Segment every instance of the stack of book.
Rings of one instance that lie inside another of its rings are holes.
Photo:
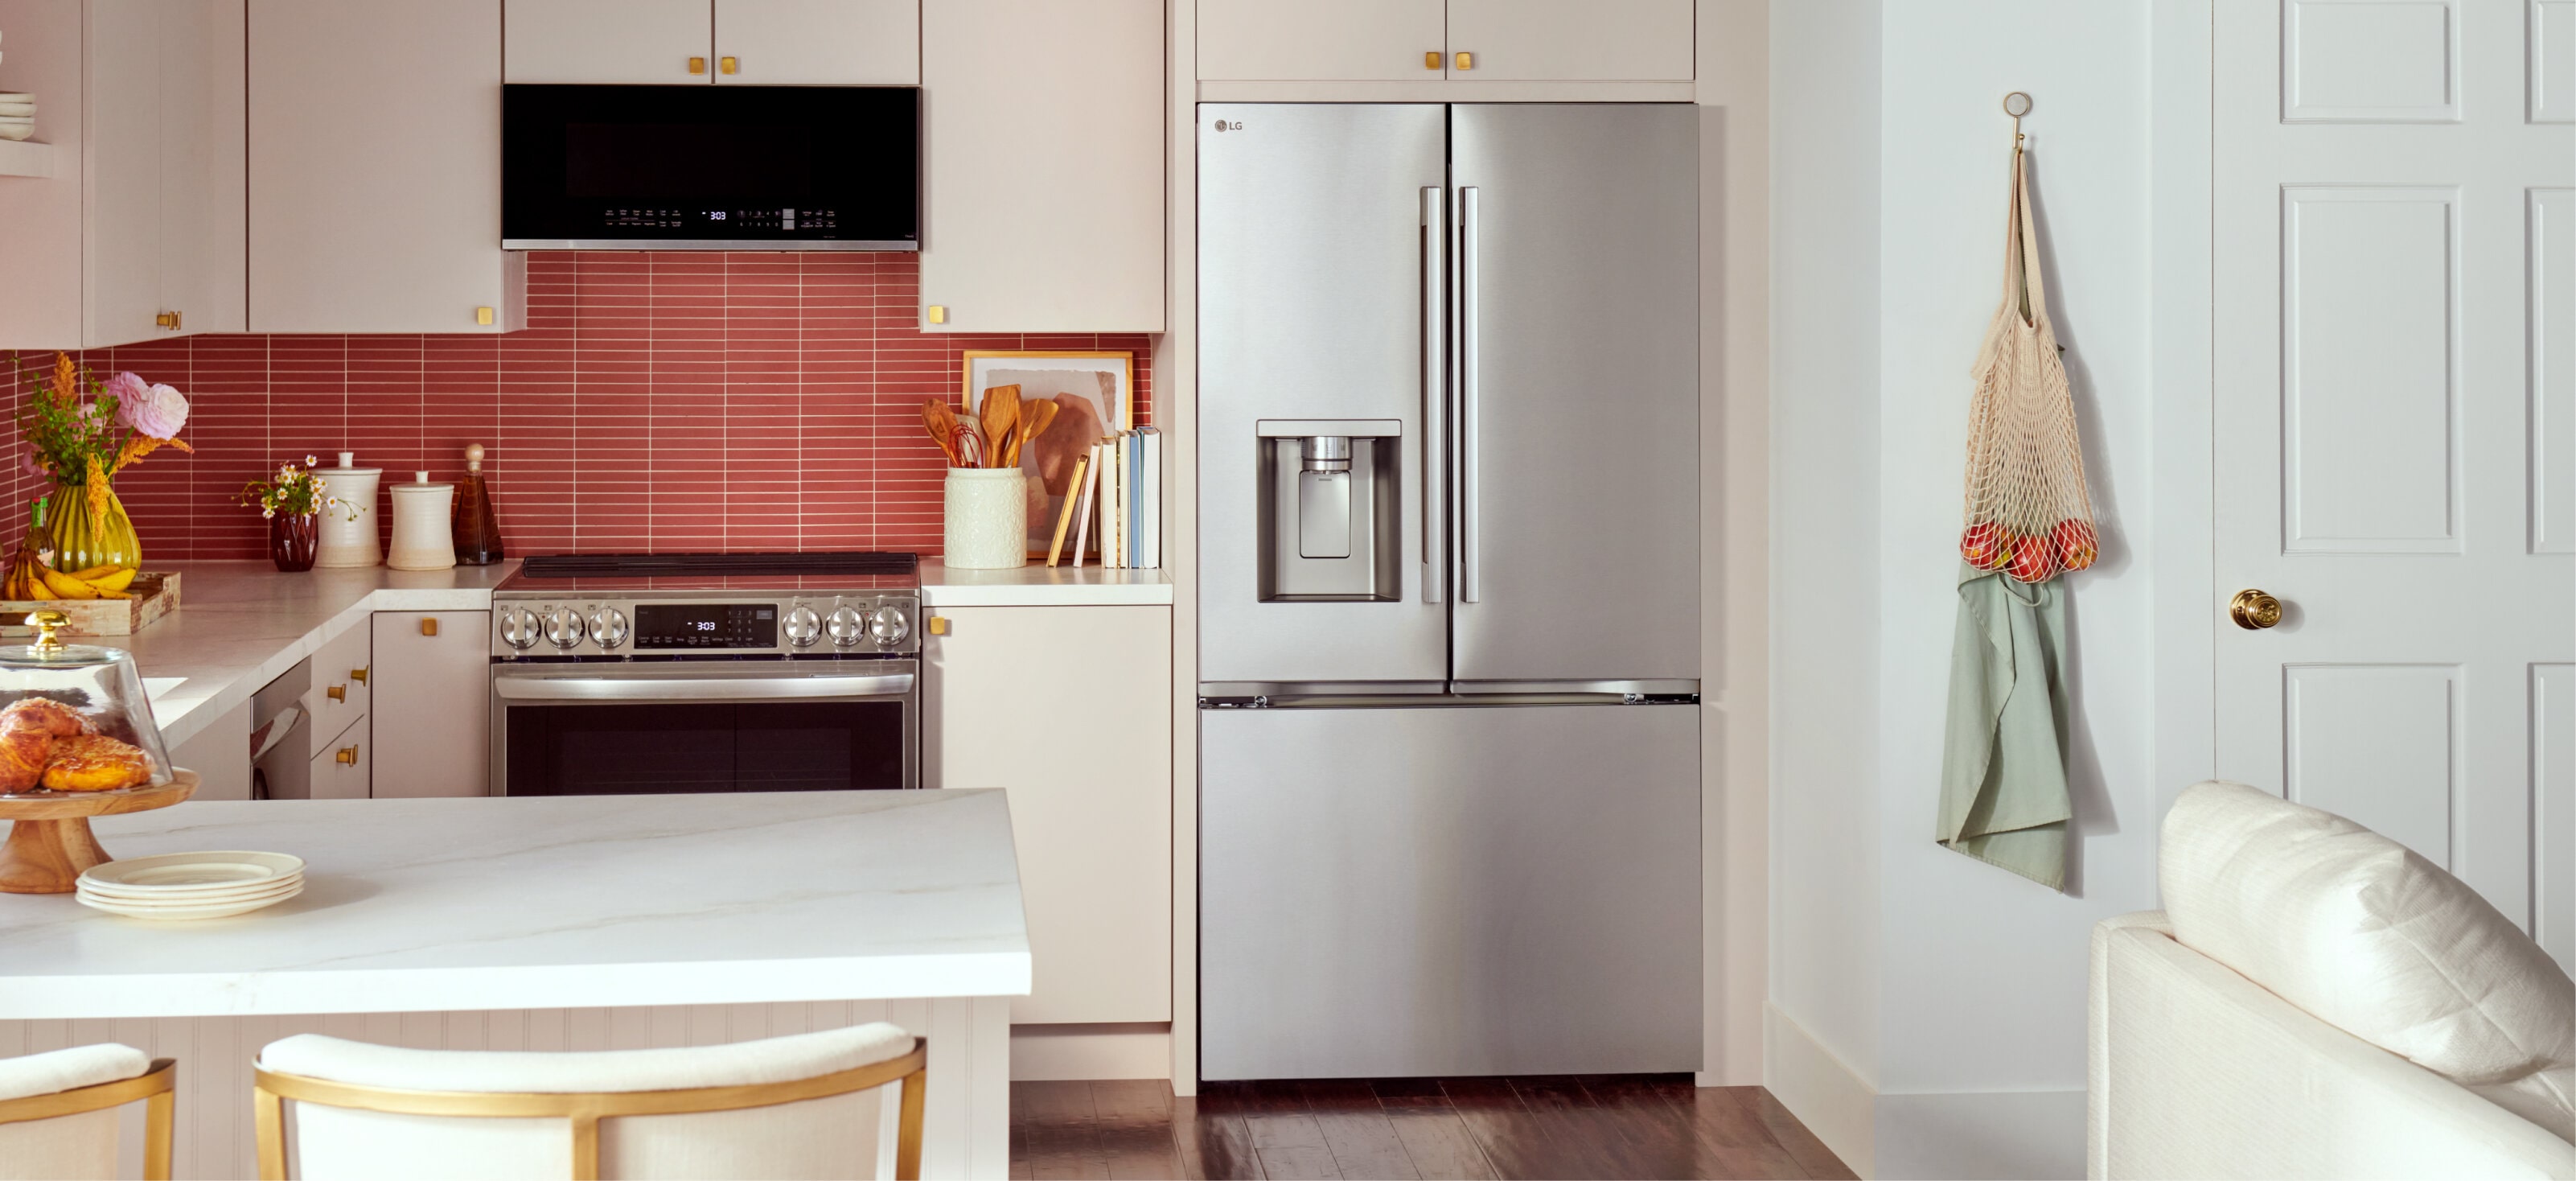
[[[1160,432],[1149,426],[1103,438],[1077,463],[1072,485],[1056,524],[1047,564],[1081,567],[1089,554],[1104,568],[1151,569],[1161,567],[1162,491]]]

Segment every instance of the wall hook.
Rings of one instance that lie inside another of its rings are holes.
[[[2030,112],[2033,106],[2033,100],[2027,92],[2015,91],[2007,94],[2003,101],[2003,109],[2014,121],[2015,148],[2017,152],[2021,150],[2024,138],[2021,128],[2021,119]]]

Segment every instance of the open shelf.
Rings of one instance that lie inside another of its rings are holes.
[[[49,177],[53,175],[54,145],[45,142],[0,140],[0,176]]]

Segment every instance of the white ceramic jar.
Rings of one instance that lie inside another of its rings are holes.
[[[337,503],[326,504],[320,514],[316,566],[323,568],[370,568],[380,563],[379,518],[376,508],[382,469],[356,467],[353,452],[338,452],[338,466],[318,472],[327,485],[325,495]]]
[[[393,529],[387,565],[400,570],[438,570],[451,568],[456,564],[451,530],[454,484],[430,482],[426,471],[420,471],[413,483],[395,485],[390,489]]]
[[[951,569],[1005,569],[1027,564],[1027,478],[1022,468],[986,469],[951,467],[945,485],[944,564]]]

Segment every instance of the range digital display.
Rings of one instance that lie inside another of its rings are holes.
[[[635,648],[669,650],[702,649],[766,649],[777,647],[776,608],[774,604],[678,604],[644,603],[637,605]]]

